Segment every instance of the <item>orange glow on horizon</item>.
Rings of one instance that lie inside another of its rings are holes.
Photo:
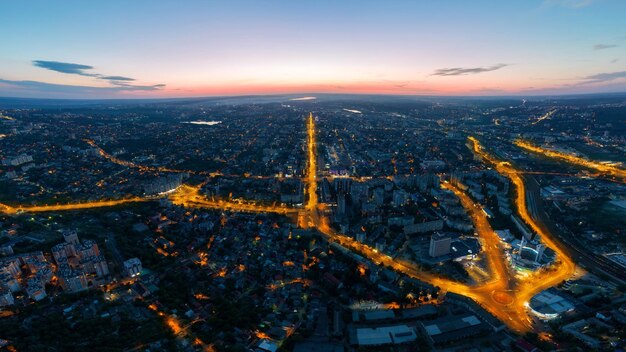
[[[477,81],[470,77],[458,77],[454,80],[447,77],[443,77],[435,81],[425,82],[418,80],[346,81],[337,80],[333,81],[302,83],[302,80],[298,81],[279,83],[262,83],[240,84],[226,82],[218,85],[200,85],[172,84],[161,90],[151,92],[151,94],[160,97],[191,97],[214,96],[263,95],[268,95],[318,93],[341,94],[377,94],[400,95],[482,95],[527,93],[528,89],[526,84],[512,80],[503,83],[497,80],[489,81]],[[532,90],[553,89],[556,85],[549,82],[542,86],[535,86]],[[134,94],[141,95],[140,91]]]

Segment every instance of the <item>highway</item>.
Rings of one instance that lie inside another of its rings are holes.
[[[511,180],[515,188],[516,194],[515,202],[519,216],[540,236],[543,242],[557,253],[557,263],[548,270],[540,270],[524,278],[518,279],[509,270],[499,238],[492,229],[480,204],[475,203],[456,186],[443,182],[442,187],[451,191],[458,197],[474,223],[485,255],[487,259],[490,278],[487,282],[474,286],[452,280],[424,270],[414,263],[393,258],[334,230],[329,224],[328,210],[325,204],[319,203],[317,192],[317,149],[315,120],[311,112],[307,119],[307,166],[305,170],[305,206],[301,208],[259,204],[247,201],[235,201],[211,200],[199,193],[202,185],[195,186],[183,185],[168,196],[171,202],[179,206],[245,212],[289,214],[298,214],[298,223],[305,228],[315,228],[330,241],[356,252],[377,264],[389,267],[408,276],[437,286],[445,292],[453,292],[471,298],[513,330],[522,333],[532,329],[532,320],[528,313],[527,304],[534,295],[571,277],[576,267],[561,243],[553,237],[549,231],[530,216],[526,202],[526,188],[522,176],[523,172],[514,168],[510,163],[498,160],[484,150],[477,139],[469,137],[473,151],[486,162],[495,166],[497,171]],[[118,205],[127,203],[146,201],[154,198],[130,198],[121,200],[110,200],[60,205],[26,206],[13,207],[0,204],[0,210],[7,213],[77,210]],[[130,163],[129,167],[144,167]]]
[[[513,184],[516,192],[514,201],[518,215],[541,239],[543,243],[555,251],[556,255],[556,262],[549,270],[540,270],[533,273],[520,282],[515,291],[515,295],[519,301],[527,302],[536,294],[550,287],[557,285],[573,276],[577,266],[568,254],[567,248],[550,233],[546,227],[536,221],[529,213],[526,202],[526,187],[520,171],[516,169],[508,162],[501,161],[486,152],[478,140],[473,137],[469,137],[474,153],[479,156],[486,162],[494,166],[499,173],[509,178]]]
[[[333,242],[366,257],[374,263],[385,266],[411,277],[431,284],[440,288],[444,291],[453,292],[471,298],[513,330],[522,333],[532,329],[532,320],[528,314],[527,305],[529,299],[546,287],[553,286],[555,280],[546,280],[539,284],[526,285],[523,290],[519,290],[519,285],[507,267],[499,239],[491,227],[481,207],[473,202],[469,197],[451,184],[444,184],[443,187],[452,191],[460,198],[462,204],[468,211],[475,225],[489,263],[489,271],[492,276],[488,282],[478,286],[472,286],[421,270],[416,264],[393,258],[353,239],[337,232],[330,227],[325,204],[318,204],[317,185],[315,122],[312,114],[309,114],[307,125],[307,136],[308,142],[307,155],[306,194],[307,202],[305,207],[304,214],[300,214],[300,218],[305,218],[304,223],[315,228],[327,237],[328,241]],[[520,191],[524,194],[522,182]]]
[[[574,165],[598,171],[602,173],[610,175],[620,179],[626,182],[626,170],[625,170],[614,165],[608,164],[586,159],[575,155],[561,152],[544,148],[523,140],[519,139],[513,143],[517,146],[525,150],[550,158],[562,161]]]
[[[91,209],[116,206],[125,204],[141,202],[153,200],[149,198],[134,197],[130,198],[115,200],[109,200],[89,201],[65,204],[45,205],[20,205],[15,207],[4,204],[0,204],[0,212],[10,215],[24,213],[38,213],[43,212],[66,211]]]
[[[443,182],[441,188],[450,190],[459,198],[463,207],[467,210],[479,236],[482,251],[486,254],[489,266],[489,270],[493,281],[510,281],[509,269],[506,264],[506,260],[502,243],[499,237],[492,228],[485,214],[481,205],[473,202],[469,196],[458,188],[449,183]],[[503,282],[503,288],[510,289],[510,282]]]
[[[261,205],[253,202],[239,201],[210,200],[205,196],[200,194],[200,186],[196,186],[182,185],[174,192],[169,196],[169,200],[174,204],[179,206],[193,208],[214,209],[238,212],[269,213],[288,214],[297,213],[301,209],[291,207],[271,205]]]

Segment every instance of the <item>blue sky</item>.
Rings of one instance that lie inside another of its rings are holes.
[[[315,92],[454,95],[560,94],[626,91],[626,0],[424,1],[237,1],[187,1],[184,6],[172,1],[23,1],[0,1],[0,96],[65,98],[158,97]]]

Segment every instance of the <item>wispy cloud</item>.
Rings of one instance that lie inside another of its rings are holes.
[[[485,67],[458,68],[444,68],[436,70],[432,75],[439,76],[454,76],[471,74],[475,74],[494,71],[510,65],[508,64],[499,63],[494,65]]]
[[[99,76],[96,74],[84,72],[87,70],[90,70],[94,68],[93,66],[78,64],[62,62],[52,61],[38,60],[34,60],[32,65],[39,67],[50,70],[63,73],[70,74],[74,74],[84,76],[95,77]]]
[[[101,87],[72,85],[56,84],[37,81],[25,80],[8,80],[0,78],[0,96],[39,97],[44,96],[50,98],[101,98],[105,97],[110,98],[124,96],[124,93],[135,93],[138,95],[150,94],[161,89],[164,85],[119,85],[107,87]]]
[[[584,83],[589,83],[606,82],[611,81],[622,78],[626,78],[626,71],[619,71],[617,72],[601,73],[593,75],[588,76],[584,78],[587,81]]]
[[[606,49],[613,48],[617,47],[619,45],[607,44],[597,44],[593,46],[593,50],[602,50]]]
[[[104,75],[99,73],[87,72],[94,69],[94,67],[89,65],[71,63],[54,61],[38,60],[34,60],[32,65],[42,68],[61,73],[78,75],[82,76],[91,77],[102,80],[106,80],[111,84],[125,90],[154,90],[159,89],[165,86],[164,84],[148,85],[136,85],[128,83],[136,80],[130,77],[115,75]],[[34,81],[14,81],[17,82],[36,82]]]
[[[136,79],[127,77],[121,76],[99,76],[98,78],[107,80],[116,81],[136,81],[134,80]]]
[[[544,0],[541,7],[552,7],[556,6],[568,8],[572,9],[576,9],[583,8],[592,4],[595,0]]]

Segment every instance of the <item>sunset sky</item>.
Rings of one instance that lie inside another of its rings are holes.
[[[296,93],[365,93],[439,95],[525,95],[618,92],[626,91],[626,0],[417,1],[321,0],[312,1],[284,0],[250,1],[228,0],[175,2],[171,1],[37,1],[0,1],[0,97],[81,98],[183,97],[224,95]]]

